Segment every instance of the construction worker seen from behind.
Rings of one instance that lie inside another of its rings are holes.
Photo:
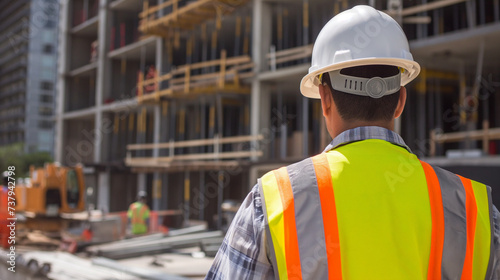
[[[492,203],[490,187],[420,161],[394,130],[395,119],[402,115],[407,95],[405,85],[417,77],[420,71],[420,65],[413,60],[405,34],[397,22],[388,15],[369,6],[356,6],[337,15],[324,26],[316,39],[313,49],[311,67],[300,83],[300,92],[308,98],[320,98],[327,129],[333,140],[322,153],[294,164],[271,171],[260,178],[243,203],[227,233],[206,279],[352,279],[356,280],[421,279],[498,279],[499,232],[497,219],[498,211]]]
[[[131,231],[133,235],[137,235],[144,234],[148,232],[149,219],[150,213],[149,207],[146,205],[146,201],[147,193],[143,191],[138,191],[138,200],[130,205],[128,211],[127,215],[131,226]]]

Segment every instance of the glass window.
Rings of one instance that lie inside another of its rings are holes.
[[[51,82],[46,81],[42,81],[40,84],[40,88],[44,90],[52,90],[53,88],[53,83]]]
[[[56,41],[56,38],[53,31],[49,30],[43,30],[42,33],[43,41],[47,43],[52,43]]]
[[[39,97],[40,102],[43,102],[48,103],[52,102],[53,98],[51,95],[41,94]]]
[[[43,55],[41,58],[41,63],[43,67],[48,67],[46,68],[54,67],[56,64],[56,58],[54,56],[50,55]]]
[[[53,123],[52,121],[42,120],[38,122],[38,127],[42,129],[51,129],[53,127]],[[43,139],[38,139],[41,140],[45,140]]]
[[[77,176],[75,170],[68,170],[67,175],[66,189],[68,206],[71,208],[76,208],[78,205],[79,195],[79,184]]]
[[[52,113],[52,108],[48,107],[47,107],[41,106],[43,107],[39,107],[39,114],[43,116],[51,116],[53,112]]]
[[[47,44],[46,43],[43,47],[43,53],[50,54],[54,53],[53,52],[53,48],[54,49],[53,45]]]

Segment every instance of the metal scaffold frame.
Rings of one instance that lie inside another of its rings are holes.
[[[240,159],[249,158],[254,156],[259,157],[263,155],[262,151],[253,149],[247,150],[221,151],[221,145],[226,144],[240,144],[255,141],[262,141],[264,137],[260,135],[255,136],[251,135],[224,137],[219,138],[216,134],[213,139],[203,139],[180,141],[171,141],[164,143],[133,144],[127,145],[127,156],[125,160],[126,165],[133,168],[150,168],[173,169],[186,168],[187,165],[196,166],[200,169],[217,169],[230,167],[239,163],[235,161],[221,161],[228,159]],[[168,149],[168,156],[156,157],[133,157],[131,152],[136,151],[153,150],[155,149]],[[203,147],[206,146],[213,146],[213,153],[176,154],[176,148],[197,147]]]
[[[236,8],[248,2],[247,0],[204,0],[192,1],[181,7],[180,4],[187,2],[180,0],[170,0],[155,6],[149,7],[149,1],[144,1],[143,11],[139,15],[141,22],[139,28],[143,33],[158,35],[164,37],[169,37],[173,28],[188,29],[192,29],[205,21],[216,18],[217,26],[220,26],[222,15],[230,13]],[[159,14],[165,15],[156,17]],[[162,13],[166,10],[167,14]]]
[[[230,58],[226,58],[226,51],[222,50],[220,59],[190,64],[180,66],[168,73],[161,75],[156,74],[155,78],[144,80],[144,74],[138,73],[138,99],[139,103],[150,101],[159,101],[162,96],[184,98],[200,94],[212,94],[224,92],[239,94],[246,94],[250,92],[250,88],[240,84],[240,80],[251,77],[255,74],[249,71],[254,65],[250,57],[246,55]],[[217,72],[192,74],[193,71],[209,68],[219,69]],[[144,86],[154,85],[154,91],[145,94]],[[167,88],[160,88],[161,82],[168,82]]]

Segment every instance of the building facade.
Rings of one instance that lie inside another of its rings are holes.
[[[407,107],[396,127],[416,154],[429,161],[453,170],[458,169],[491,185],[500,184],[494,170],[499,167],[500,114],[494,109],[500,107],[500,76],[497,47],[500,43],[499,1],[374,1],[325,1],[219,0],[203,1],[76,0],[62,1],[60,26],[61,50],[57,105],[56,160],[68,165],[83,163],[88,167],[87,184],[94,190],[88,200],[97,208],[107,211],[122,211],[133,201],[138,190],[146,190],[153,210],[182,209],[186,219],[202,219],[219,228],[224,224],[221,206],[228,199],[241,201],[260,176],[270,170],[321,152],[330,140],[324,122],[319,101],[300,96],[299,81],[309,68],[313,42],[324,24],[334,15],[357,4],[368,4],[391,14],[402,26],[409,40],[412,53],[422,67],[421,76],[409,85]]]
[[[0,145],[7,145],[15,143],[23,143],[25,152],[45,151],[53,155],[54,143],[54,126],[56,87],[59,5],[57,0],[44,1],[40,0],[34,0],[8,1],[0,1],[0,17],[2,21],[0,25],[0,83]]]

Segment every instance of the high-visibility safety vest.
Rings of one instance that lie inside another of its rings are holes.
[[[146,219],[149,218],[150,212],[149,207],[146,205],[140,202],[136,202],[132,204],[131,204],[128,211],[128,216],[131,220],[131,230],[133,234],[143,234],[147,232],[147,230]]]
[[[377,139],[371,139],[351,143],[292,165],[269,172],[258,181],[263,200],[262,204],[266,219],[266,238],[269,256],[278,279],[371,279],[489,279],[492,273],[493,236],[491,190],[488,186],[459,176],[421,161],[402,147]]]

